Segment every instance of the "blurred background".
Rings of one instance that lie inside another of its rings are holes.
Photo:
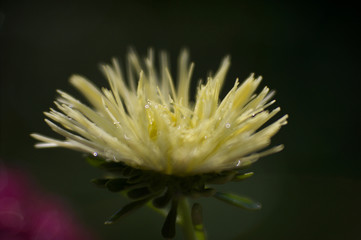
[[[163,218],[146,207],[110,226],[103,225],[104,220],[128,201],[124,197],[90,185],[90,179],[102,176],[102,172],[89,166],[79,153],[64,149],[35,150],[33,146],[36,141],[29,137],[30,133],[36,132],[56,137],[43,121],[43,112],[52,107],[57,88],[78,96],[67,80],[74,73],[82,74],[100,86],[107,86],[97,64],[110,62],[112,57],[123,59],[129,47],[134,47],[141,56],[145,56],[149,47],[159,50],[167,50],[171,57],[173,75],[180,49],[187,47],[195,64],[193,86],[211,70],[215,71],[224,55],[231,54],[232,63],[223,94],[230,89],[237,77],[243,80],[253,72],[264,77],[262,85],[277,90],[276,105],[282,108],[281,114],[290,114],[289,122],[272,141],[274,145],[284,143],[286,147],[283,152],[262,159],[249,169],[256,174],[250,179],[240,183],[228,184],[221,189],[248,196],[263,203],[263,210],[255,212],[247,212],[219,202],[212,198],[199,200],[203,205],[205,224],[210,240],[215,239],[361,239],[361,219],[360,96],[360,9],[345,3],[334,5],[327,1],[301,2],[240,1],[236,4],[226,2],[218,3],[183,1],[125,1],[43,2],[15,1],[2,1],[0,11],[0,78],[1,82],[0,157],[1,164],[26,171],[44,191],[61,199],[76,216],[77,222],[89,230],[96,239],[112,240],[119,239],[161,239],[160,232]],[[177,239],[183,239],[178,230]]]

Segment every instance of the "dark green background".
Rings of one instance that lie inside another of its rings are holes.
[[[18,1],[4,1],[1,6],[0,52],[1,62],[1,129],[0,157],[6,164],[20,166],[31,172],[44,189],[64,198],[79,216],[80,220],[94,231],[100,239],[160,239],[161,217],[147,209],[143,209],[111,226],[102,225],[103,221],[115,210],[128,201],[122,197],[94,187],[88,182],[91,178],[101,176],[101,172],[87,165],[79,153],[63,149],[35,150],[29,134],[35,132],[55,136],[43,121],[42,112],[53,106],[56,89],[62,89],[78,96],[68,83],[69,76],[74,73],[83,74],[100,86],[107,84],[98,70],[98,62],[109,62],[112,57],[124,58],[129,46],[134,46],[141,55],[145,55],[148,47],[169,51],[174,68],[180,48],[188,47],[195,65],[194,83],[207,76],[209,70],[216,70],[221,59],[227,54],[232,55],[232,64],[224,90],[229,90],[237,76],[244,80],[252,71],[264,77],[263,84],[277,90],[277,105],[282,107],[282,114],[289,113],[289,122],[274,139],[274,144],[284,143],[286,147],[283,152],[262,159],[251,168],[257,174],[249,180],[241,183],[227,185],[221,188],[249,196],[263,203],[263,209],[258,212],[246,212],[211,199],[200,199],[204,207],[205,222],[210,239],[361,239],[361,214],[360,105],[360,9],[345,2],[334,5],[327,1],[285,3],[269,1],[240,1],[236,4],[225,2],[220,3],[177,1],[142,2],[128,1],[86,1],[82,3]],[[179,231],[177,239],[183,239]]]

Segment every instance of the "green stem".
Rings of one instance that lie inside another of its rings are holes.
[[[189,240],[197,240],[195,231],[192,221],[189,205],[187,198],[183,197],[179,199],[178,212],[181,219],[181,223],[183,231],[184,237],[184,239]]]

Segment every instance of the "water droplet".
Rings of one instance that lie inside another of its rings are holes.
[[[130,139],[125,133],[124,135],[124,139],[126,140],[130,140]]]
[[[204,139],[207,139],[209,137],[206,135],[205,134]]]
[[[239,159],[236,164],[236,167],[239,167],[241,165],[241,161]]]
[[[93,152],[93,156],[96,156],[94,157],[98,156],[98,153],[97,152]]]
[[[231,124],[230,123],[226,123],[225,126],[226,128],[230,128],[231,126]]]
[[[121,126],[120,123],[121,122],[116,121],[112,123],[114,124],[116,128],[119,128]]]
[[[147,108],[151,107],[147,104],[145,106],[145,108],[149,109]]]
[[[255,117],[256,114],[254,113],[253,112],[252,117]]]

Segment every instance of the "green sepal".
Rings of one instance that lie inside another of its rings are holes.
[[[176,231],[176,223],[177,215],[178,201],[173,199],[171,207],[166,218],[161,231],[162,235],[165,239],[171,239],[175,237]]]
[[[136,184],[142,182],[146,180],[144,175],[138,174],[140,175],[131,176],[133,177],[128,178],[128,183],[131,184]]]
[[[192,224],[193,222],[194,227],[198,226],[203,224],[202,209],[201,205],[198,203],[194,203],[191,210]]]
[[[254,172],[247,172],[249,173],[239,174],[235,176],[234,177],[232,180],[232,181],[236,182],[244,180],[254,175]]]
[[[216,174],[212,176],[208,179],[207,178],[206,183],[211,184],[224,184],[232,180],[237,173],[236,171],[229,171],[231,172],[219,173],[221,174]]]
[[[86,160],[90,165],[94,167],[99,167],[97,168],[102,167],[100,166],[106,162],[104,159],[98,157],[94,157],[88,156],[87,155]]]
[[[96,179],[92,179],[91,182],[92,183],[98,187],[100,187],[105,188],[107,183],[109,180],[110,179],[104,178],[94,178]]]
[[[127,196],[132,199],[141,199],[147,197],[152,194],[154,193],[150,191],[148,187],[143,187],[141,188],[136,188],[131,190],[127,192]]]
[[[162,176],[157,176],[159,177],[154,177],[149,179],[149,189],[154,192],[156,192],[162,190],[166,187],[167,179]]]
[[[154,207],[159,208],[163,208],[168,205],[168,204],[172,198],[173,196],[173,192],[168,189],[163,195],[154,199],[153,202],[152,201]]]
[[[151,199],[147,198],[141,200],[132,202],[126,205],[111,216],[104,224],[111,224],[113,223],[121,217],[126,215],[132,212],[133,211],[138,209],[148,202]]]
[[[101,168],[106,170],[110,172],[118,173],[122,173],[122,172],[126,166],[122,163],[114,162],[105,162],[101,167]]]
[[[249,198],[227,193],[218,192],[214,194],[214,197],[219,200],[223,201],[234,206],[249,210],[257,210],[261,209],[261,204],[250,199]]]
[[[216,190],[212,188],[205,188],[203,189],[197,190],[193,190],[189,193],[187,194],[191,197],[194,198],[205,197],[209,197],[213,196],[216,192]]]
[[[109,191],[114,192],[119,192],[124,190],[130,185],[127,182],[128,179],[124,178],[115,178],[113,179],[109,179],[105,186]]]
[[[203,220],[202,213],[202,208],[200,204],[198,203],[194,203],[191,210],[191,214],[192,222],[195,234],[197,240],[206,240],[206,234],[204,230]]]
[[[137,176],[143,173],[141,172],[143,171],[138,170],[128,166],[124,166],[122,170],[122,174],[124,177],[128,177],[129,178]]]
[[[88,156],[87,158],[86,156],[86,160],[91,166],[99,168],[106,170],[110,172],[119,172],[121,173],[126,167],[123,163],[107,161],[99,157]]]

